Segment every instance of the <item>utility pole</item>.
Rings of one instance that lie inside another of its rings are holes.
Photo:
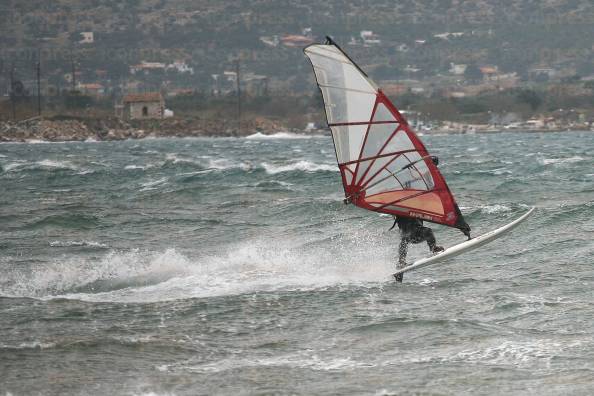
[[[236,87],[237,95],[237,109],[238,115],[237,117],[238,125],[237,136],[240,132],[241,128],[241,96],[240,75],[240,62],[239,57],[236,62],[236,83],[237,89]]]
[[[71,74],[72,88],[71,90],[73,94],[76,88],[76,78],[75,71],[76,73],[75,66],[74,58],[71,54]]]
[[[37,74],[37,104],[38,116],[41,116],[41,92],[40,81],[40,77],[41,71],[40,73],[41,61],[41,52],[38,48],[38,56],[36,68]]]
[[[14,61],[11,65],[10,76],[10,95],[12,114],[12,118],[14,122],[16,119],[15,99],[14,90]]]

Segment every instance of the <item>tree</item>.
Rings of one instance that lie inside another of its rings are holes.
[[[526,89],[528,90],[522,90],[517,94],[516,98],[519,103],[525,103],[529,105],[534,112],[537,109],[542,105],[543,101],[542,97],[538,93],[533,90]]]
[[[478,81],[482,79],[482,73],[479,67],[475,64],[472,64],[468,65],[464,73],[465,78],[470,81]]]

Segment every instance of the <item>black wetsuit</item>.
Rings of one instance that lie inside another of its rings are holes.
[[[396,221],[398,225],[401,235],[401,242],[399,248],[399,265],[405,265],[405,260],[407,253],[409,243],[417,244],[426,241],[431,252],[434,252],[436,247],[436,240],[432,230],[428,227],[424,227],[422,220],[403,217],[396,217]]]

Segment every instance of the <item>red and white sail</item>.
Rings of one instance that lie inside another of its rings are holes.
[[[317,81],[323,96],[328,124],[331,129],[339,167],[347,200],[362,208],[377,212],[421,219],[465,230],[469,230],[443,177],[423,144],[411,129],[404,117],[368,76],[330,39],[326,44],[316,44],[306,47],[304,51],[312,63]]]

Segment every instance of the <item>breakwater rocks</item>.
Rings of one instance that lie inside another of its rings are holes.
[[[16,122],[0,122],[0,142],[55,141],[115,140],[134,139],[139,139],[147,137],[185,137],[218,136],[226,137],[235,136],[245,136],[258,132],[265,133],[273,133],[282,130],[287,130],[281,124],[265,118],[259,117],[243,121],[240,128],[236,120],[219,120],[192,118],[179,118],[125,121],[117,118],[94,118],[53,116],[49,118],[38,117]]]

